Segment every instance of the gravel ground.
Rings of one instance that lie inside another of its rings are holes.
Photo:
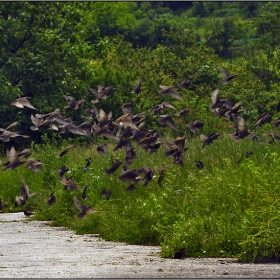
[[[0,278],[280,278],[280,264],[239,264],[234,259],[210,258],[186,258],[181,260],[173,259],[164,259],[159,257],[160,247],[154,246],[146,246],[130,245],[105,241],[101,239],[96,235],[77,235],[67,229],[48,226],[46,222],[28,220],[23,213],[14,213],[4,214],[0,213]]]

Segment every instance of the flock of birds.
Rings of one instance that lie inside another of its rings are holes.
[[[145,165],[138,169],[129,169],[137,156],[133,142],[149,154],[156,152],[162,144],[166,149],[165,156],[173,158],[174,164],[183,165],[184,152],[189,148],[185,146],[186,136],[178,137],[169,143],[157,130],[144,129],[147,112],[133,114],[133,102],[126,103],[121,106],[123,115],[113,121],[112,112],[107,114],[103,109],[98,109],[95,104],[100,103],[105,99],[113,95],[117,89],[109,85],[99,85],[97,89],[89,88],[95,99],[91,101],[94,105],[93,108],[85,110],[88,120],[78,125],[70,118],[64,118],[59,108],[47,114],[31,114],[31,130],[35,131],[45,128],[54,130],[62,134],[67,132],[87,137],[109,138],[115,142],[114,152],[123,148],[126,154],[124,160],[119,160],[112,155],[110,167],[104,169],[105,175],[110,176],[122,165],[122,173],[117,177],[120,181],[128,183],[127,191],[134,191],[138,182],[146,187],[154,177],[155,170]],[[219,89],[214,89],[211,98],[210,109],[215,117],[221,117],[233,122],[232,126],[236,131],[228,136],[235,142],[247,137],[251,139],[258,140],[260,136],[248,130],[244,117],[238,114],[244,111],[241,100],[234,104],[227,98],[221,99]],[[6,150],[7,161],[1,164],[3,171],[14,170],[25,163],[25,168],[37,173],[41,171],[44,164],[39,160],[31,157],[31,149],[25,149],[19,153],[12,147]],[[204,122],[198,119],[184,125],[194,133],[200,132],[200,139],[202,143],[202,148],[221,138],[221,134],[215,133],[208,135],[202,134]],[[164,97],[168,95],[177,100],[183,102],[182,98],[176,91],[190,86],[190,80],[185,80],[174,86],[160,86],[159,94]],[[179,132],[173,117],[183,118],[188,112],[187,108],[173,114],[158,115],[157,121],[161,125],[169,126],[172,130]],[[9,142],[15,137],[21,137],[28,138],[28,135],[23,135],[18,131],[11,131],[19,122],[14,122],[6,128],[0,128],[0,141]],[[59,182],[64,185],[65,190],[75,190],[80,187],[71,179],[66,176],[67,168],[64,164],[58,170]],[[36,193],[31,193],[23,178],[21,178],[21,194],[15,197],[15,206],[24,206],[29,198]],[[85,205],[74,195],[73,200],[74,204],[80,212],[76,217],[83,218],[88,213],[99,212]],[[77,100],[71,96],[64,96],[67,102],[66,109],[75,111],[84,106],[85,100]],[[259,126],[269,122],[275,127],[280,126],[280,118],[273,121],[271,115],[264,113],[256,120],[255,125]],[[21,109],[27,107],[34,110],[38,110],[30,102],[28,97],[21,97],[10,104]],[[149,114],[155,115],[165,108],[174,110],[176,109],[168,100],[156,105],[150,110]],[[227,84],[239,73],[231,75],[219,66],[220,73],[225,77],[220,83]],[[95,148],[100,156],[108,156],[107,149],[107,144],[100,144]],[[139,94],[141,90],[142,79],[140,78],[135,85],[131,84],[132,94]],[[166,166],[162,164],[157,181],[160,185],[165,176]],[[68,146],[55,157],[60,159],[76,145],[72,144]],[[57,202],[53,191],[48,198],[47,203],[50,207]],[[274,132],[267,135],[271,138],[270,143],[275,140],[280,142],[280,136]],[[88,157],[82,171],[86,172],[90,165],[92,159]],[[110,191],[105,188],[101,193],[106,199],[110,199]],[[87,186],[85,186],[82,193],[82,201],[87,199]],[[204,169],[203,162],[199,160],[195,162],[198,169]],[[0,208],[3,207],[3,200],[0,199]],[[25,215],[30,215],[27,209]]]

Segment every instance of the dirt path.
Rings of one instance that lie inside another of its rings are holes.
[[[280,264],[243,264],[235,263],[233,259],[199,259],[189,258],[181,260],[159,258],[160,247],[127,245],[123,243],[108,242],[100,239],[95,235],[77,235],[68,229],[49,227],[45,222],[33,221],[27,221],[23,213],[13,213],[9,214],[0,214],[0,278],[280,278]]]

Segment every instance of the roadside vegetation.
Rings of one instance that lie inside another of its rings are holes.
[[[280,231],[279,226],[280,133],[278,124],[280,115],[279,82],[279,53],[278,22],[280,7],[279,3],[246,2],[52,2],[4,2],[0,4],[1,39],[0,78],[2,86],[0,94],[1,157],[2,165],[0,192],[1,212],[23,211],[34,213],[33,219],[52,221],[52,226],[65,226],[79,234],[97,233],[104,239],[144,245],[161,245],[161,256],[171,258],[184,247],[184,257],[235,257],[242,261],[279,260]],[[118,119],[125,114],[123,104],[133,103],[132,114],[136,120],[143,118],[143,122],[129,124],[121,139],[131,142],[133,148],[116,147],[121,141],[97,134],[105,123],[114,135],[123,128]],[[156,133],[155,152],[144,150],[132,127],[140,126],[139,131]],[[232,105],[240,104],[237,111],[231,108],[229,115],[219,114],[213,107],[214,92],[219,89],[219,100],[229,99]],[[140,170],[144,166],[150,168],[150,180],[146,185],[142,172],[131,189],[129,180],[120,180],[126,170]],[[236,119],[237,114],[244,121],[243,128],[252,138],[242,136],[236,142],[231,135],[241,130]],[[173,143],[184,139],[183,151],[179,149],[180,159],[170,152],[167,142]],[[112,93],[104,98],[95,94],[99,85],[112,86]],[[21,97],[28,97],[34,108],[11,105],[13,101]],[[180,98],[167,94],[159,94],[162,86],[174,86]],[[159,117],[170,114],[176,127],[159,124]],[[195,120],[203,121],[203,130],[192,131],[186,125]],[[207,137],[212,133],[220,134],[217,139],[204,147],[202,133]],[[155,106],[167,101],[175,108],[165,107],[156,113],[151,113]],[[224,78],[221,68],[236,76],[226,83],[220,83]],[[120,166],[110,174],[105,170],[111,167],[113,161],[121,161]],[[38,169],[26,168],[31,157],[37,161]],[[85,214],[76,201],[97,212]],[[136,157],[124,168],[129,152],[136,152]],[[32,118],[39,118],[45,120],[35,130]],[[76,128],[83,123],[90,123],[90,132]],[[106,154],[99,153],[96,148],[106,144]],[[59,115],[62,119],[47,119],[50,113]],[[141,79],[140,93],[132,87]],[[71,105],[71,96],[82,103]],[[19,155],[25,149],[30,149],[31,154]],[[189,81],[187,86],[177,86],[183,81]],[[10,131],[20,133],[17,137],[11,136]],[[259,121],[261,116],[268,115],[267,120]],[[59,174],[63,166],[67,169],[63,175]],[[26,200],[26,184],[30,191]],[[67,154],[59,155],[68,146]],[[57,201],[49,203],[54,195]],[[179,115],[185,108],[187,113]]]

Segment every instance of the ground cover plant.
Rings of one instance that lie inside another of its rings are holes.
[[[64,148],[76,142],[61,138],[60,134],[54,134],[53,139],[44,138],[44,143],[31,145],[32,156],[43,163],[41,172],[33,172],[22,165],[12,170],[8,170],[2,173],[1,195],[3,211],[35,211],[35,219],[51,220],[53,226],[66,226],[81,234],[86,233],[99,233],[101,237],[110,240],[127,242],[133,244],[158,244],[162,246],[162,257],[173,257],[175,252],[186,246],[185,256],[210,257],[220,256],[235,257],[244,260],[257,260],[265,258],[278,258],[277,244],[278,236],[278,214],[279,142],[263,140],[253,140],[246,138],[238,142],[234,141],[225,133],[221,134],[222,138],[202,148],[202,142],[198,135],[186,137],[182,164],[174,163],[174,158],[164,155],[169,150],[163,145],[155,152],[151,154],[141,148],[136,141],[131,141],[138,157],[129,165],[129,169],[139,169],[144,165],[150,167],[153,171],[152,179],[146,187],[138,181],[133,191],[127,191],[130,182],[121,182],[119,177],[123,172],[121,167],[109,176],[103,171],[111,166],[111,155],[123,162],[126,156],[125,149],[115,149],[117,145],[107,140],[107,156],[100,155],[96,149],[99,144],[91,143],[77,144],[61,157],[56,157]],[[21,177],[28,186],[31,192],[37,195],[30,196],[24,205],[16,207],[14,203],[21,192]],[[74,196],[85,205],[100,212],[88,214],[82,219],[76,216],[80,211],[73,203]],[[69,170],[64,174],[80,187],[74,189],[64,188],[58,171],[64,164]],[[57,200],[52,206],[48,205],[48,200],[52,192]],[[270,124],[258,130],[261,135],[270,131]],[[158,181],[164,165],[166,169],[162,181]],[[172,137],[161,134],[162,138],[172,142]],[[87,186],[87,200],[82,194],[85,186]],[[86,168],[86,159],[90,159],[90,165]],[[107,199],[105,189],[111,193]],[[203,163],[203,167],[197,164],[198,160]]]
[[[55,12],[46,21],[44,30],[40,30],[40,21],[36,21],[34,34],[29,29],[31,38],[39,43],[40,49],[32,54],[32,65],[23,71],[18,65],[24,65],[29,37],[12,58],[19,77],[11,77],[14,83],[10,83],[10,68],[3,64],[1,78],[5,83],[2,94],[8,96],[8,103],[1,106],[1,164],[0,207],[2,212],[23,211],[34,219],[49,220],[53,226],[66,226],[79,234],[98,233],[103,239],[126,242],[132,244],[161,245],[163,257],[234,257],[244,261],[279,260],[279,158],[279,123],[278,46],[268,50],[262,48],[250,56],[231,62],[219,57],[211,47],[201,44],[197,33],[192,26],[184,26],[179,22],[171,28],[161,28],[162,41],[151,48],[135,46],[127,41],[123,35],[84,40],[90,34],[82,16],[88,16],[83,3],[74,5],[54,4],[51,8],[73,19],[65,23],[66,17],[57,18]],[[9,4],[0,6],[3,20],[21,19],[14,15],[9,17],[5,14],[10,12],[9,5],[18,11],[24,10],[23,16],[39,20],[34,14],[39,8],[41,15],[49,4],[26,4]],[[65,70],[53,79],[52,70],[42,75],[44,66],[36,61],[42,56],[48,65]],[[67,39],[68,23],[76,28],[70,41],[56,41],[61,31]],[[263,17],[268,11],[264,9],[255,22],[259,33],[265,23]],[[60,66],[52,65],[48,45],[56,43],[55,60]],[[20,41],[22,33],[10,33],[6,42]],[[278,10],[276,4],[267,7],[277,14]],[[159,6],[156,11],[152,8],[151,13],[161,13],[163,7]],[[119,28],[124,28],[125,21],[118,21]],[[56,19],[55,28],[51,30],[52,18]],[[127,9],[136,5],[121,3]],[[6,43],[7,57],[10,51]],[[116,11],[117,5],[110,7]],[[42,37],[40,32],[48,34]]]

